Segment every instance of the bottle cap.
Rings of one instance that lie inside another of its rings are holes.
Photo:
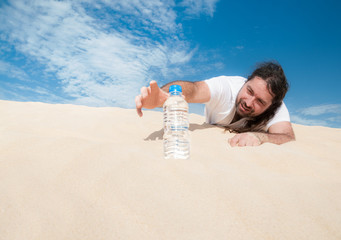
[[[180,85],[172,85],[169,87],[169,91],[170,93],[173,92],[178,92],[182,93],[182,89]]]

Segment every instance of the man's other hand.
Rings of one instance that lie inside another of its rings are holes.
[[[257,146],[262,144],[261,136],[257,133],[253,132],[245,132],[247,133],[243,133],[237,134],[233,137],[228,140],[229,144],[233,147],[237,146],[241,147],[246,146]]]

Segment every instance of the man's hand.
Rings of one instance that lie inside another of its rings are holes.
[[[149,87],[142,87],[141,90],[141,94],[137,96],[136,96],[135,100],[137,113],[141,117],[143,116],[142,109],[143,108],[152,109],[158,107],[162,107],[163,103],[167,100],[169,94],[159,88],[156,82],[157,81],[151,81]]]
[[[262,144],[263,143],[268,142],[276,144],[282,144],[291,141],[295,140],[295,135],[294,133],[290,122],[279,122],[274,124],[269,128],[268,132],[249,132],[237,134],[232,138],[228,140],[229,144],[233,147],[238,146],[257,146]]]
[[[241,147],[246,146],[257,146],[262,144],[263,142],[261,138],[262,137],[262,133],[250,132],[245,132],[247,133],[243,133],[237,134],[233,137],[228,140],[229,144],[233,147],[237,146]]]

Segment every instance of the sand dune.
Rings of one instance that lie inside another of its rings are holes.
[[[0,101],[0,239],[176,239],[318,239],[341,239],[341,129],[294,125],[297,141],[281,145],[265,144],[258,147],[231,148],[226,140],[234,134],[224,133],[222,129],[204,124],[204,117],[190,114],[191,156],[190,160],[164,160],[162,150],[162,112],[144,111],[144,118],[139,118],[135,111],[116,108],[93,108],[81,106]]]

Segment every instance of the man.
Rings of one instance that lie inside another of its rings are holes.
[[[151,81],[149,87],[142,87],[140,95],[136,96],[135,101],[138,115],[142,117],[142,108],[152,109],[158,107],[162,107],[169,95],[168,90],[170,85],[175,84],[181,85],[186,101],[190,103],[204,103],[206,119],[207,123],[223,126],[230,131],[238,133],[228,141],[231,146],[256,146],[266,142],[277,144],[281,144],[295,139],[288,111],[283,101],[286,93],[289,87],[283,69],[279,64],[271,62],[267,62],[260,65],[247,79],[240,77],[231,77],[223,76],[197,82],[177,81],[169,83],[160,89],[155,81]]]

